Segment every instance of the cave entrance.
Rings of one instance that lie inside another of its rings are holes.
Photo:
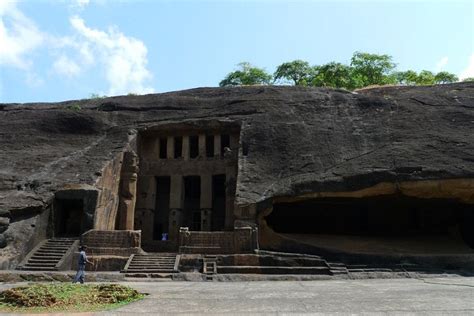
[[[187,222],[185,226],[190,227],[194,231],[201,231],[201,211],[200,207],[201,185],[201,176],[185,176],[184,179],[184,205],[185,221]]]
[[[77,237],[81,235],[84,231],[84,204],[83,199],[56,199],[55,202],[55,237]]]
[[[367,241],[371,238],[379,238],[379,240],[392,241],[397,239],[406,241],[425,240],[442,240],[437,238],[457,237],[474,249],[474,229],[473,205],[464,204],[455,200],[445,199],[425,199],[393,195],[395,196],[380,196],[360,198],[321,198],[289,203],[274,203],[272,212],[265,219],[268,226],[278,233],[287,234],[314,235],[325,236],[325,240],[335,240],[334,236],[356,236],[361,237],[360,241]],[[357,238],[349,237],[345,239],[341,237],[341,242],[349,242]]]

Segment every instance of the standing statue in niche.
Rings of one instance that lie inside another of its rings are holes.
[[[121,174],[120,187],[120,197],[118,211],[118,229],[129,230],[134,230],[134,212],[136,199],[138,164],[138,156],[134,151],[124,152]]]

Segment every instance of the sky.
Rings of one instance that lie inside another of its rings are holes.
[[[419,1],[343,1],[223,0],[219,1],[101,0],[26,0],[22,1],[0,0],[0,103],[47,102],[88,98],[92,95],[112,95],[157,93],[192,88],[217,86],[227,73],[236,69],[238,63],[247,61],[272,73],[280,63],[302,58],[314,66],[334,61],[348,64],[354,51],[392,55],[398,70],[411,70],[450,71],[461,78],[474,77],[474,0]]]

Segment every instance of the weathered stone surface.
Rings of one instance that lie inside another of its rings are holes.
[[[154,126],[186,121],[199,127],[205,121],[235,121],[241,124],[239,164],[235,203],[241,206],[257,203],[258,208],[249,208],[250,216],[265,206],[266,201],[275,197],[296,196],[317,192],[357,191],[383,183],[444,179],[474,179],[474,97],[474,83],[456,84],[421,87],[389,87],[365,90],[356,94],[338,90],[313,88],[270,86],[223,88],[204,88],[142,96],[124,96],[93,100],[70,101],[57,103],[17,104],[0,104],[0,210],[10,211],[12,218],[23,216],[25,210],[44,210],[56,191],[73,184],[97,186],[104,182],[101,176],[112,161],[121,155],[134,140],[138,131]],[[21,234],[32,234],[31,229],[25,226]],[[38,225],[33,221],[27,225]],[[114,197],[114,205],[119,201]]]
[[[257,202],[276,195],[296,195],[310,191],[332,191],[364,188],[383,181],[472,177],[474,143],[471,131],[474,124],[474,83],[465,83],[427,87],[391,87],[366,90],[355,94],[336,90],[290,87],[205,88],[153,95],[116,97],[99,100],[84,100],[45,104],[2,104],[0,113],[1,153],[0,193],[7,210],[25,202],[17,193],[26,192],[44,200],[56,189],[67,183],[95,183],[98,173],[115,154],[123,150],[129,140],[128,133],[132,130],[179,120],[236,120],[242,122],[242,145],[249,154],[240,158],[241,167],[237,187],[237,204]],[[81,111],[67,110],[71,104],[79,104]]]

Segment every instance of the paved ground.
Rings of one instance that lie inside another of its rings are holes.
[[[474,278],[464,278],[458,277],[421,280],[409,279],[318,281],[229,282],[180,282],[134,283],[129,285],[150,294],[145,300],[122,308],[109,314],[129,313],[134,314],[146,313],[155,314],[189,313],[210,314],[239,313],[243,314],[254,313],[282,314],[280,313],[318,313],[322,314],[335,313],[352,314],[383,313],[406,314],[474,314]]]
[[[152,315],[189,314],[268,314],[272,315],[292,313],[335,314],[392,314],[405,315],[409,314],[442,315],[450,314],[474,315],[474,278],[458,277],[430,278],[425,280],[409,279],[348,280],[328,281],[293,281],[229,282],[142,282],[124,283],[149,294],[146,299],[111,312],[98,313],[102,315],[133,315],[148,314]],[[10,285],[0,285],[0,289],[12,286]]]

